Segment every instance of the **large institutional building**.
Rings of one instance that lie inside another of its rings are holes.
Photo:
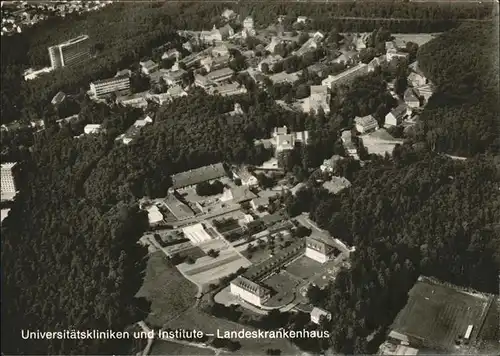
[[[16,163],[1,163],[1,202],[12,200],[15,196],[17,192],[12,170]]]
[[[335,256],[335,247],[334,247],[319,239],[311,237],[306,237],[306,249],[305,256],[317,261],[321,263],[325,263]]]
[[[93,82],[90,85],[90,89],[91,93],[94,97],[98,98],[111,93],[118,92],[126,91],[130,89],[130,78],[127,76],[120,76],[112,78],[106,79]]]
[[[270,297],[270,290],[242,276],[239,276],[231,282],[230,286],[230,290],[232,294],[237,296],[249,303],[258,306],[262,306]]]
[[[48,50],[51,62],[51,67],[55,69],[67,66],[75,65],[80,63],[84,60],[90,57],[90,43],[88,35],[83,35],[69,40],[60,44],[49,47]]]
[[[182,230],[185,236],[195,245],[197,245],[201,243],[212,239],[212,238],[206,231],[204,227],[201,223],[185,227]]]

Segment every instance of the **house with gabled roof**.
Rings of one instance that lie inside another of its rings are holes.
[[[271,294],[270,290],[263,286],[259,284],[254,282],[249,279],[242,276],[238,276],[237,278],[230,282],[230,290],[233,295],[237,296],[247,302],[253,305],[260,306],[264,303],[270,298]]]
[[[328,261],[333,257],[339,252],[335,247],[319,238],[308,236],[306,239],[306,247],[305,256],[310,258],[321,263],[324,263]]]
[[[411,114],[411,109],[404,103],[401,104],[393,109],[386,115],[385,120],[385,126],[396,126],[401,124],[405,118],[406,117],[410,114]]]

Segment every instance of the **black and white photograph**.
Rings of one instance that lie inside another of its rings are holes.
[[[1,1],[1,156],[1,355],[258,356],[440,355],[500,355],[500,34],[498,0],[234,0],[164,0],[32,1]]]

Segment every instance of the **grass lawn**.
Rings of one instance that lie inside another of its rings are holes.
[[[151,327],[155,326],[160,327],[169,320],[177,316],[194,304],[197,291],[197,287],[182,276],[178,270],[167,261],[165,255],[159,251],[152,254],[149,259],[143,284],[136,297],[144,297],[151,302],[151,311],[146,321]]]
[[[188,356],[195,355],[214,355],[215,353],[210,349],[194,347],[195,346],[184,345],[168,341],[160,340],[156,340],[153,344],[150,355],[184,355]]]
[[[308,279],[315,275],[315,274],[320,272],[323,268],[322,264],[304,255],[302,256],[286,267],[286,271],[295,276],[304,279]]]
[[[218,328],[222,334],[225,331],[254,330],[254,328],[211,316],[195,308],[191,308],[179,317],[167,323],[166,327],[174,329],[196,329],[208,333],[216,335]],[[303,354],[289,341],[284,339],[238,339],[242,348],[230,354],[245,355],[260,355],[264,354],[268,348],[276,349],[280,349],[282,355],[299,355]]]

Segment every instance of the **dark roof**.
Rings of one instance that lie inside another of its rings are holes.
[[[307,237],[306,240],[306,246],[311,249],[319,252],[323,254],[328,255],[334,252],[335,248],[318,238],[312,237]]]
[[[171,176],[172,182],[172,189],[178,189],[184,187],[194,185],[203,182],[223,177],[226,173],[225,169],[222,163],[218,163],[216,164],[210,165],[183,172]]]
[[[231,282],[233,284],[248,291],[257,296],[262,297],[271,292],[266,288],[242,276],[238,276],[236,279]]]
[[[405,115],[407,109],[407,105],[405,104],[400,104],[400,105],[392,110],[391,109],[391,113],[397,118],[400,118]]]

